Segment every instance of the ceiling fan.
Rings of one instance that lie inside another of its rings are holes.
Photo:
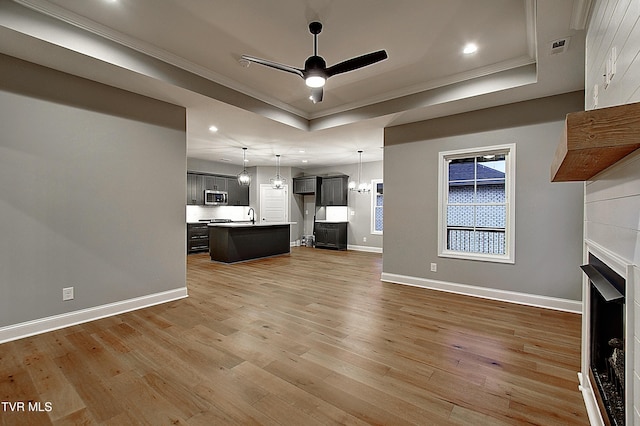
[[[314,103],[321,102],[323,98],[323,87],[327,79],[332,76],[344,73],[368,66],[388,58],[387,54],[385,50],[381,50],[349,59],[329,67],[327,67],[325,60],[318,55],[318,35],[322,30],[322,24],[319,22],[311,22],[309,25],[309,30],[314,37],[314,54],[306,59],[304,69],[297,68],[267,60],[246,55],[242,55],[242,59],[250,62],[255,63],[298,75],[304,79],[307,86],[311,88],[311,94],[310,98]]]

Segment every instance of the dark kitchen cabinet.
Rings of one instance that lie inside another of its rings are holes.
[[[227,179],[228,204],[234,206],[249,206],[249,187],[240,185],[235,177],[231,178],[231,177]]]
[[[227,177],[211,175],[204,175],[204,190],[228,191],[228,179]]]
[[[315,222],[315,245],[317,248],[321,248],[343,250],[347,250],[347,222]]]
[[[347,196],[348,190],[348,176],[343,175],[339,176],[322,177],[321,183],[320,206],[347,206],[348,204]]]
[[[226,176],[187,172],[187,205],[204,205],[204,190],[224,191],[228,193],[228,206],[249,206],[249,187],[239,185],[235,176]]]
[[[318,186],[320,186],[318,182],[319,178],[315,176],[306,176],[293,179],[294,187],[294,193],[297,194],[306,195],[311,194],[315,194]]]
[[[204,205],[204,176],[199,174],[187,173],[187,205]]]
[[[187,252],[188,254],[197,252],[208,251],[209,247],[209,232],[207,223],[187,223]]]

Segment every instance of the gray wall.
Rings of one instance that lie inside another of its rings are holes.
[[[563,135],[565,113],[582,109],[583,91],[570,94],[525,102],[385,129],[385,157],[384,164],[385,186],[385,226],[383,273],[573,300],[581,300],[581,275],[579,268],[582,256],[582,207],[583,188],[581,183],[550,183],[550,165],[557,145]],[[443,151],[503,144],[516,143],[516,233],[515,264],[503,264],[438,257],[437,236],[438,186],[438,153]],[[432,273],[429,268],[431,262],[438,263],[438,272]]]
[[[186,124],[185,109],[0,55],[0,203],[0,327],[186,287],[185,251]],[[75,287],[75,300],[62,302],[62,287]]]

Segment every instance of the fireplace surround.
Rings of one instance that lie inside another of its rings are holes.
[[[583,299],[582,366],[579,374],[580,386],[592,424],[615,425],[633,424],[633,376],[634,372],[633,343],[633,313],[634,305],[632,279],[632,265],[594,242],[586,241],[585,265],[581,267],[584,271],[583,286]]]
[[[606,424],[620,426],[625,424],[625,375],[624,371],[625,359],[624,321],[625,303],[625,279],[591,253],[588,257],[589,263],[581,267],[589,281],[589,310],[590,314],[589,327],[589,377],[602,417]]]

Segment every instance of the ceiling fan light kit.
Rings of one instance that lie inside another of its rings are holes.
[[[349,59],[327,68],[326,61],[318,55],[318,35],[322,30],[322,24],[319,22],[310,22],[309,29],[314,38],[314,52],[312,56],[308,57],[305,63],[304,69],[297,68],[287,65],[246,55],[242,55],[241,60],[258,64],[298,75],[304,79],[307,86],[312,89],[310,99],[313,103],[321,102],[323,97],[323,88],[328,78],[335,75],[344,73],[368,66],[389,58],[385,50],[381,50]]]

